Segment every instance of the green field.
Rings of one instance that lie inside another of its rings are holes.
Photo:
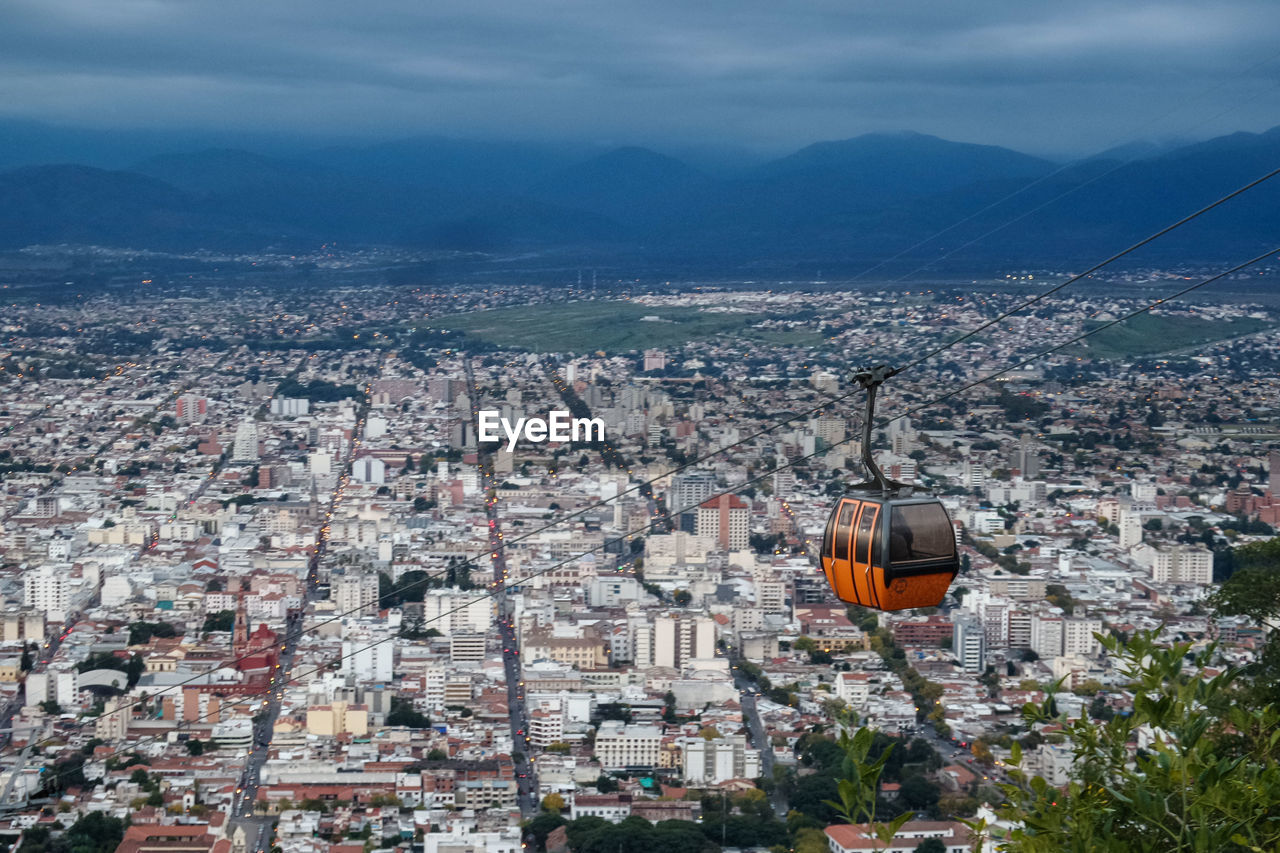
[[[680,345],[686,342],[729,336],[780,345],[812,346],[821,342],[821,336],[813,330],[752,330],[749,325],[762,319],[762,315],[709,313],[692,308],[646,306],[623,301],[590,301],[573,303],[557,303],[491,310],[440,318],[437,325],[457,330],[495,345],[538,352],[591,352],[599,350],[612,353]],[[658,321],[645,321],[642,317],[658,317]]]
[[[1271,327],[1272,323],[1262,320],[1246,318],[1231,322],[1184,316],[1142,314],[1090,337],[1072,349],[1096,359],[1122,359],[1173,353],[1205,344],[1246,335]],[[1102,324],[1096,323],[1090,329]]]

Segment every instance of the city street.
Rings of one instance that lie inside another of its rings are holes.
[[[505,585],[509,576],[497,506],[497,486],[491,459],[485,457],[480,461],[485,495],[485,509],[489,530],[489,542],[493,567],[492,582],[497,592],[495,599],[496,624],[503,647],[503,659],[507,685],[513,752],[518,790],[518,800],[522,815],[527,818],[536,814],[539,806],[537,795],[538,790],[535,763],[530,755],[530,725],[520,671],[519,650],[513,619],[508,609]],[[463,362],[471,399],[473,418],[478,418],[480,392],[469,360]]]

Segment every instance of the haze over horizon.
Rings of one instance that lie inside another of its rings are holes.
[[[420,135],[583,144],[598,148],[632,143],[684,156],[708,149],[749,159],[786,153],[814,142],[908,130],[971,143],[999,145],[1050,159],[1072,159],[1140,139],[1199,140],[1238,130],[1259,132],[1277,124],[1274,91],[1280,80],[1280,17],[1262,0],[1234,0],[1207,8],[1191,3],[1148,3],[1118,9],[1100,2],[1036,8],[999,0],[955,8],[926,3],[886,6],[810,3],[782,14],[765,4],[625,4],[602,10],[577,2],[513,6],[493,3],[384,4],[376,11],[333,2],[256,4],[134,0],[107,6],[76,0],[11,3],[0,39],[0,121],[22,130],[33,123],[134,134],[140,132],[254,148],[379,141]]]

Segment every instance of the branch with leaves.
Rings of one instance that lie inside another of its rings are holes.
[[[843,776],[837,783],[839,802],[825,801],[848,823],[858,825],[865,823],[869,830],[883,845],[880,849],[887,848],[904,824],[914,816],[914,812],[905,812],[887,823],[877,823],[875,818],[880,779],[893,747],[887,747],[875,761],[868,760],[875,733],[864,726],[851,735],[847,731],[841,733],[838,744],[845,754],[842,770]]]

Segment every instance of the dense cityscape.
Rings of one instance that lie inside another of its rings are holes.
[[[0,330],[0,592],[4,597],[0,843],[36,852],[90,849],[187,853],[468,853],[486,850],[985,850],[1016,827],[999,813],[1003,785],[1034,777],[1066,787],[1074,761],[1060,719],[1111,720],[1142,700],[1110,643],[1152,631],[1230,666],[1255,662],[1268,639],[1259,620],[1216,613],[1205,598],[1231,572],[1234,548],[1269,540],[1280,523],[1280,428],[1276,309],[1246,298],[1163,303],[1126,324],[1071,342],[1154,301],[1142,290],[1068,289],[938,353],[885,386],[871,450],[887,475],[940,497],[953,523],[961,570],[940,608],[880,613],[839,602],[816,563],[831,502],[861,478],[862,394],[850,376],[856,366],[906,364],[1023,303],[1045,276],[1025,272],[989,289],[977,283],[922,290],[705,286],[645,292],[619,287],[244,287],[231,299],[143,280],[129,296],[54,291],[10,303]],[[838,813],[839,732],[872,729],[874,754],[890,753],[875,790],[879,820],[911,812],[892,847]],[[562,410],[603,424],[604,439],[480,441],[481,411],[511,422]],[[1187,276],[1179,270],[1119,277],[1154,289]],[[1055,707],[1056,718],[1034,725],[1021,712],[1028,705]]]

